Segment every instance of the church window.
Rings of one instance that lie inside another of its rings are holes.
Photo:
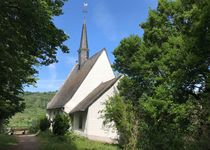
[[[80,115],[79,118],[79,129],[82,129],[83,119],[82,115]]]

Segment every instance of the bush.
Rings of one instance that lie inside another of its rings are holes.
[[[36,133],[40,130],[39,129],[40,120],[37,119],[35,120],[36,119],[32,120],[32,124],[29,128],[29,133]]]
[[[39,127],[41,131],[47,131],[45,130],[49,129],[50,125],[50,121],[45,117],[45,118],[40,119],[40,122]]]
[[[70,126],[69,125],[69,117],[64,114],[60,114],[62,113],[58,114],[55,116],[55,117],[53,125],[53,134],[58,135],[64,135],[68,130]]]

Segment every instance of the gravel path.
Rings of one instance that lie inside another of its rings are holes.
[[[39,144],[38,144],[36,135],[16,135],[17,138],[19,143],[17,143],[19,144],[11,148],[13,149],[10,150],[39,150]]]

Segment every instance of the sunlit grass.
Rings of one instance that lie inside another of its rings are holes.
[[[48,132],[43,132],[38,136],[41,144],[42,150],[117,150],[119,149],[117,145],[106,144],[99,142],[92,141],[80,136],[71,134],[63,136],[57,137],[59,136],[55,136]]]

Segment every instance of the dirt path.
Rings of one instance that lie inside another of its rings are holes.
[[[39,145],[37,141],[37,137],[34,135],[16,135],[17,138],[19,143],[17,143],[19,144],[15,146],[10,150],[39,150]]]

